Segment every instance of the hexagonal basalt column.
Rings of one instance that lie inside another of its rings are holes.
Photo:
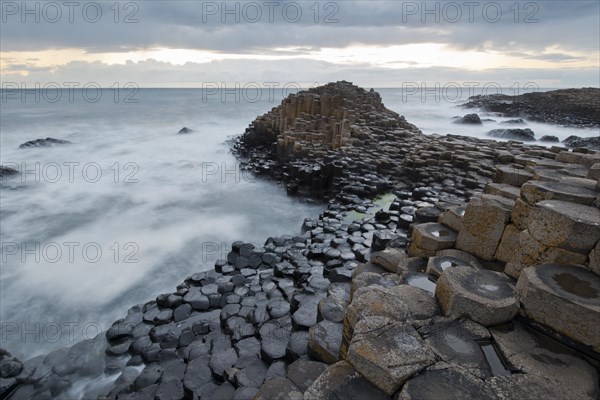
[[[504,274],[486,270],[476,270],[470,267],[456,267],[445,270],[437,283],[436,294],[445,315],[452,318],[466,316],[486,326],[495,325],[509,321],[517,314],[519,307],[519,301],[511,280]]]
[[[467,252],[477,256],[485,260],[492,260],[499,244],[506,225],[509,223],[515,202],[500,196],[488,195],[485,194],[478,197],[474,197],[468,204],[464,218],[464,227],[458,235],[456,243],[456,248]]]
[[[436,223],[426,223],[415,226],[412,236],[412,241],[409,248],[409,255],[420,257],[435,256],[436,251],[453,247],[457,237],[456,232],[443,225]]]
[[[522,272],[516,287],[521,299],[523,313],[528,317],[576,341],[593,348],[596,352],[600,351],[600,276],[593,273],[581,267],[566,265],[548,264],[527,268]]]
[[[396,322],[384,317],[368,317],[358,322],[348,353],[348,361],[358,372],[383,391],[390,396],[395,392],[412,376],[435,362],[435,357],[433,353],[425,344],[411,324],[407,323]]]

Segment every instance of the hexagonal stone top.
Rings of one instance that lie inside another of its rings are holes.
[[[509,277],[501,273],[485,270],[479,270],[468,267],[459,266],[445,270],[438,281],[436,288],[436,295],[444,312],[444,315],[452,318],[467,316],[473,320],[487,326],[498,324],[509,321],[515,316],[519,308],[519,300],[513,284]]]
[[[542,283],[556,295],[582,304],[600,306],[600,277],[588,270],[578,267],[553,264],[534,266],[533,271]]]

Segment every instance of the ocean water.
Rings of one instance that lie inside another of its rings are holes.
[[[242,240],[262,244],[268,236],[299,233],[304,217],[315,217],[326,207],[322,204],[311,204],[287,197],[284,189],[270,182],[259,180],[241,171],[225,142],[229,136],[241,134],[254,118],[279,104],[285,93],[237,94],[210,94],[194,89],[145,89],[118,93],[105,89],[98,101],[82,92],[62,93],[56,102],[57,92],[6,98],[3,93],[0,115],[0,163],[20,169],[20,174],[0,182],[0,236],[2,261],[0,271],[0,346],[25,359],[90,338],[106,329],[131,306],[148,301],[160,293],[173,291],[176,285],[192,273],[210,269],[217,259],[225,257],[233,241]],[[408,95],[397,89],[381,89],[385,105],[403,115],[426,133],[451,133],[482,137],[506,118],[493,117],[498,122],[486,122],[482,128],[452,124],[451,117],[468,113],[443,96]],[[570,135],[588,136],[597,135],[599,131],[559,127],[546,124],[528,123],[538,137],[549,134],[564,138]],[[47,137],[68,140],[74,144],[45,148],[18,148],[22,142]],[[193,130],[191,134],[177,135],[178,130],[185,126]]]

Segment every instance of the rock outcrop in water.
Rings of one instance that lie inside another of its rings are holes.
[[[522,141],[535,141],[535,133],[530,129],[526,128],[524,129],[494,129],[488,132],[487,135],[494,138],[498,138],[515,140]]]
[[[18,173],[18,171],[10,167],[0,165],[0,178],[7,177],[11,175],[14,175]]]
[[[484,111],[498,113],[507,117],[523,117],[535,121],[553,123],[567,126],[600,128],[600,88],[583,88],[581,89],[564,89],[552,91],[527,93],[517,96],[499,94],[489,95],[479,95],[470,97],[464,107],[469,108],[478,108]]]
[[[65,140],[59,139],[55,139],[49,137],[45,139],[39,139],[26,142],[20,145],[19,148],[44,147],[49,147],[59,145],[72,144],[72,142]]]
[[[319,93],[339,94],[336,104],[348,104],[345,95],[361,93],[374,100],[379,97],[342,82],[296,96],[267,115],[275,116],[258,131],[251,130],[234,146],[249,168],[296,185],[301,192],[314,193],[315,181],[330,202],[318,219],[305,219],[301,234],[269,238],[263,246],[236,241],[226,259],[217,261],[213,270],[192,274],[174,290],[133,308],[101,337],[28,360],[1,394],[14,398],[67,398],[78,381],[98,375],[119,376],[83,393],[103,399],[395,399],[448,398],[497,400],[542,398],[591,399],[598,398],[600,279],[600,153],[584,149],[570,150],[456,136],[422,135],[399,117],[377,106],[372,129],[367,122],[358,126],[370,136],[364,142],[336,142],[334,132],[345,122],[310,114],[301,117],[310,121],[323,120],[323,125],[304,125],[309,132],[281,129],[281,118],[289,123],[305,100]],[[314,169],[330,167],[329,161],[344,161],[327,182],[321,182]],[[310,169],[303,176],[293,168],[299,163]],[[375,200],[371,195],[384,191],[389,195]],[[267,126],[280,126],[276,132]]]

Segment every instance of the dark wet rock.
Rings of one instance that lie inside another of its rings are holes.
[[[308,352],[310,356],[327,364],[332,364],[340,360],[340,349],[342,344],[343,328],[343,323],[335,323],[327,320],[323,320],[316,325],[310,328],[308,338]]]
[[[362,400],[366,399],[373,400],[388,400],[391,398],[358,373],[351,365],[344,361],[341,361],[337,363],[329,366],[311,385],[306,391],[304,395],[305,400],[341,399],[354,400]]]
[[[514,318],[519,309],[519,299],[512,281],[505,274],[484,270],[475,270],[470,267],[455,267],[444,271],[437,283],[436,290],[436,296],[445,315],[453,318],[466,316],[486,326],[494,325],[506,322]]]
[[[573,135],[563,140],[562,143],[571,148],[577,148],[582,147],[595,149],[600,150],[600,137],[595,137],[583,138]]]
[[[261,345],[259,340],[254,337],[248,337],[248,338],[237,341],[234,345],[238,353],[238,357],[252,356],[259,357],[260,353]]]
[[[19,375],[23,369],[23,364],[10,353],[5,350],[0,348],[0,378],[11,378],[15,377]]]
[[[49,137],[45,139],[39,139],[26,142],[20,145],[19,148],[44,147],[49,147],[57,145],[72,144],[72,142],[65,140],[59,139],[55,139]]]
[[[468,108],[477,108],[489,112],[499,113],[507,117],[518,117],[525,116],[530,120],[569,126],[586,127],[599,127],[598,115],[600,107],[598,100],[599,88],[582,88],[580,89],[563,89],[544,92],[538,92],[526,93],[518,96],[498,94],[472,96],[464,106]]]
[[[158,364],[148,364],[136,378],[134,383],[136,391],[146,387],[154,384],[158,382],[163,372],[163,368]]]
[[[117,342],[113,342],[106,350],[106,354],[116,356],[124,354],[128,351],[133,341],[129,338],[125,338]]]
[[[392,395],[412,376],[435,362],[435,356],[424,343],[412,325],[408,323],[397,322],[384,317],[366,317],[356,325],[348,353],[348,361],[356,370],[388,395]]]
[[[234,348],[230,348],[226,350],[221,352],[215,352],[210,356],[209,366],[216,377],[222,378],[225,370],[232,367],[237,362],[238,356]]]
[[[552,142],[557,143],[559,142],[559,138],[555,136],[551,135],[543,135],[539,140],[539,141],[544,142]]]
[[[512,119],[500,122],[502,123],[500,124],[515,125],[519,125],[526,124],[526,122],[521,118],[517,118],[519,119]]]
[[[454,122],[456,123],[465,124],[474,124],[479,125],[483,124],[478,114],[472,113],[474,114],[468,114],[455,120]]]
[[[272,362],[277,359],[283,358],[286,354],[286,350],[291,334],[291,322],[288,316],[278,320],[272,320],[262,325],[259,331],[261,339],[261,356],[268,362]]]
[[[477,400],[481,399],[498,400],[494,392],[487,386],[483,380],[474,377],[459,367],[449,367],[443,364],[441,366],[435,365],[409,380],[395,398],[397,400],[443,399],[448,400]]]
[[[184,390],[183,383],[179,380],[171,379],[166,381],[162,381],[160,384],[156,394],[156,400],[179,400],[184,398]]]
[[[232,399],[235,393],[236,389],[234,386],[227,382],[225,382],[213,390],[206,398],[215,399],[219,399],[228,400]]]
[[[332,297],[328,297],[319,301],[318,308],[317,320],[320,321],[325,320],[337,323],[342,323],[344,318],[346,308],[348,303]]]
[[[287,350],[286,354],[289,359],[294,360],[306,355],[308,352],[308,346],[309,334],[306,330],[301,330],[295,332],[291,334],[289,342],[287,346]]]
[[[285,378],[273,378],[275,379],[268,380],[262,385],[254,396],[253,400],[303,400],[304,398],[303,394],[297,386],[291,381]]]
[[[4,166],[0,165],[0,178],[6,177],[8,176],[17,174],[19,172],[15,169],[7,166]]]
[[[235,380],[238,386],[243,387],[245,386],[257,388],[261,386],[265,380],[267,371],[267,367],[263,361],[258,359],[254,359],[253,361],[239,370],[235,375]]]
[[[252,400],[259,388],[255,387],[241,387],[237,389],[232,398],[232,400]]]
[[[290,310],[290,306],[289,302],[283,299],[276,299],[270,301],[267,306],[267,309],[271,318],[276,319],[284,316],[289,314]]]
[[[307,329],[313,326],[317,323],[317,311],[319,298],[313,297],[311,298],[307,298],[303,301],[298,309],[293,313],[292,317],[292,321],[296,329]]]
[[[192,129],[185,127],[181,128],[178,132],[178,134],[185,134],[192,133],[193,131]]]
[[[268,369],[266,375],[266,380],[271,379],[277,377],[285,377],[285,376],[287,372],[287,364],[283,361],[274,361]]]
[[[11,391],[16,387],[17,383],[17,379],[13,377],[11,378],[0,378],[0,397],[5,398],[8,394]]]
[[[177,308],[176,307],[173,311],[173,318],[174,322],[178,322],[182,321],[186,319],[191,315],[192,309],[191,305],[187,303],[179,305]]]
[[[208,365],[209,359],[205,357],[200,357],[188,362],[183,382],[185,387],[186,388],[191,391],[197,390],[208,383],[212,382],[213,379],[211,371]]]
[[[327,367],[327,365],[323,363],[311,360],[307,358],[302,358],[289,365],[287,373],[287,378],[291,381],[304,393],[312,383],[324,372]]]
[[[166,309],[159,310],[161,311],[154,317],[154,323],[157,325],[165,324],[170,322],[173,317],[173,310],[169,308],[166,308]]]
[[[495,129],[488,132],[487,135],[491,137],[498,138],[514,140],[523,141],[534,141],[536,140],[534,132],[528,128],[523,129]]]
[[[199,288],[193,288],[184,296],[183,300],[187,303],[189,303],[194,310],[198,310],[202,311],[204,310],[208,310],[210,306],[210,302],[208,297],[206,295],[202,294]]]

